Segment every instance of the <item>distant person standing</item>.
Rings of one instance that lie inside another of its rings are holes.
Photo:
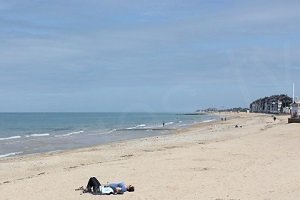
[[[273,119],[275,123],[276,120],[276,117],[274,115]]]

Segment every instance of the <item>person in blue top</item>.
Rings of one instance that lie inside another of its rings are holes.
[[[105,185],[113,189],[116,193],[121,194],[122,194],[127,191],[129,192],[133,192],[134,190],[134,186],[130,185],[127,186],[124,182],[121,182],[117,183],[111,183],[107,185]]]

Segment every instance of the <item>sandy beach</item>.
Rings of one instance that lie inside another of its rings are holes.
[[[185,199],[189,200],[198,199],[225,200],[252,199],[298,199],[300,195],[300,137],[299,130],[300,124],[287,124],[287,116],[278,116],[275,123],[271,115],[238,113],[220,113],[228,120],[201,124],[169,135],[133,140],[69,151],[8,158],[0,160],[0,192],[2,200],[35,200],[46,199],[65,200],[69,199],[76,200],[101,199],[147,199],[152,200]],[[80,186],[85,186],[90,176],[96,176],[102,183],[124,181],[135,186],[136,192],[120,195],[100,196],[82,193],[74,190]]]

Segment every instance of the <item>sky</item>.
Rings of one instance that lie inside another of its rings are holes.
[[[292,97],[292,84],[295,83],[295,94],[300,96],[300,1],[235,0],[105,0],[0,0],[0,112],[189,112],[210,107],[221,108],[248,107],[251,102],[262,97],[278,94],[286,94]]]

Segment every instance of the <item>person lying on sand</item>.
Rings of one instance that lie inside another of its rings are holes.
[[[86,188],[83,188],[83,186],[75,190],[83,190],[83,193],[90,193],[98,195],[103,195],[118,194],[122,194],[127,191],[129,192],[133,192],[134,190],[134,186],[130,185],[126,186],[124,182],[116,183],[111,183],[107,185],[102,186],[98,180],[94,177],[91,177],[89,180],[87,185]]]

